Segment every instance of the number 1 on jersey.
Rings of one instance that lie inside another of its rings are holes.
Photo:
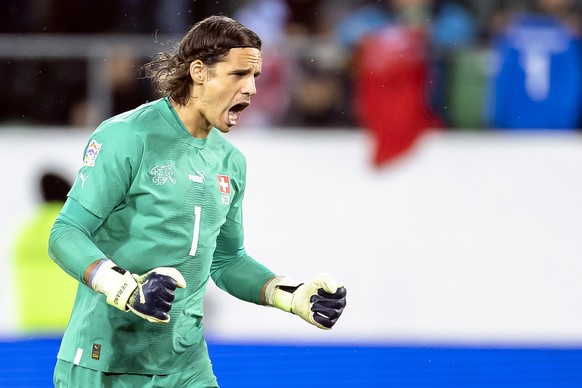
[[[195,256],[197,249],[200,227],[200,223],[201,207],[199,206],[195,206],[194,211],[194,224],[192,240],[191,246],[189,254],[191,256]]]

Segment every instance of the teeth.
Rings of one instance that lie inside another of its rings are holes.
[[[228,117],[230,124],[234,125],[237,124],[239,117],[239,116],[238,112],[230,111],[229,112]]]

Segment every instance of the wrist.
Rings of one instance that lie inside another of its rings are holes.
[[[131,295],[137,287],[137,283],[131,273],[119,267],[110,260],[106,259],[101,261],[95,268],[89,277],[90,281],[89,284],[95,291],[105,294],[107,303],[123,311],[128,311],[127,304]]]
[[[104,264],[108,262],[112,262],[108,259],[101,259],[91,264],[86,271],[84,276],[85,284],[91,288],[99,292],[103,292],[101,291],[96,289],[93,285],[93,281],[100,267]]]
[[[294,293],[303,283],[291,278],[279,276],[272,279],[267,285],[265,291],[265,298],[266,304],[288,312],[293,312],[292,308]]]

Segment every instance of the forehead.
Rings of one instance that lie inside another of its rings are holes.
[[[262,63],[261,51],[255,48],[231,48],[228,54],[221,63],[229,67],[236,68],[254,68],[259,71],[260,71]]]

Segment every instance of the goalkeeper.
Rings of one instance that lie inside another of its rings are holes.
[[[296,315],[318,328],[331,330],[345,307],[346,289],[329,275],[321,274],[304,283],[276,275],[246,253],[243,242],[242,205],[246,182],[246,160],[223,136],[238,123],[241,114],[256,93],[255,79],[261,72],[261,40],[255,33],[228,17],[213,16],[198,23],[185,35],[175,53],[161,53],[145,66],[146,74],[164,97],[104,121],[91,135],[84,150],[82,167],[63,207],[53,226],[49,240],[49,255],[60,267],[80,282],[71,317],[58,353],[53,379],[56,387],[126,386],[143,387],[218,387],[203,336],[203,299],[207,282],[211,278],[219,287],[238,298],[252,303],[273,306]]]

